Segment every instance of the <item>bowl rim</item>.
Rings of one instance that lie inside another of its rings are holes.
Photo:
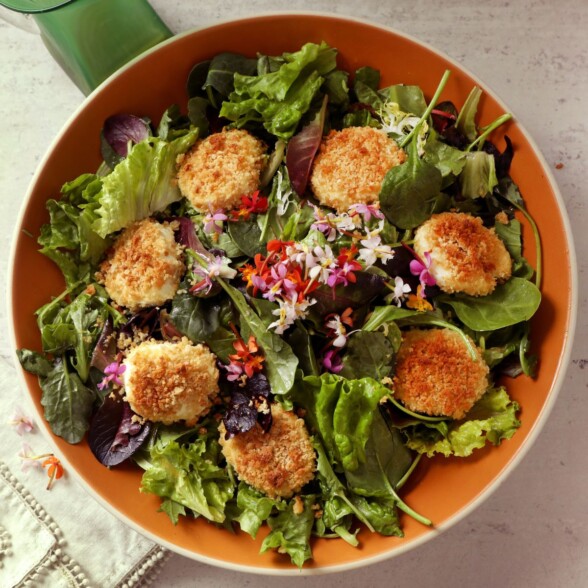
[[[12,315],[13,299],[13,279],[15,272],[16,245],[25,216],[25,212],[39,178],[44,172],[47,161],[66,130],[75,123],[80,112],[84,109],[115,79],[149,55],[172,43],[203,30],[262,18],[298,16],[326,18],[371,26],[398,37],[403,38],[440,56],[455,68],[462,71],[470,77],[507,112],[512,113],[512,118],[537,157],[554,194],[557,205],[562,218],[567,248],[570,274],[570,293],[567,322],[564,337],[564,343],[557,365],[553,383],[542,408],[525,441],[499,475],[490,483],[469,503],[444,522],[406,544],[385,552],[347,563],[315,568],[276,568],[237,564],[203,555],[180,547],[145,529],[115,508],[79,475],[76,469],[68,459],[61,458],[77,483],[99,504],[124,524],[148,539],[172,552],[196,561],[227,570],[270,576],[309,576],[348,571],[379,563],[408,552],[435,538],[464,519],[493,494],[519,464],[535,442],[552,410],[563,384],[570,363],[578,311],[578,294],[577,261],[572,230],[566,206],[554,176],[543,154],[533,138],[505,102],[474,73],[443,51],[412,35],[391,27],[367,19],[346,15],[334,15],[323,11],[285,10],[258,12],[233,18],[221,19],[209,24],[183,31],[160,43],[134,58],[108,77],[90,94],[86,97],[68,118],[47,148],[34,173],[21,204],[11,239],[8,268],[7,295],[8,338],[12,349],[16,351],[16,334]],[[13,358],[21,390],[25,393],[26,400],[36,419],[41,422],[40,431],[47,442],[55,449],[53,436],[44,425],[43,418],[34,403],[18,359],[14,353]]]

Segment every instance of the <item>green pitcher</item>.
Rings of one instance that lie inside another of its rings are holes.
[[[38,26],[44,43],[52,55],[78,87],[87,95],[111,74],[127,62],[147,49],[172,36],[170,31],[146,0],[0,0],[0,4],[12,10],[30,14]]]

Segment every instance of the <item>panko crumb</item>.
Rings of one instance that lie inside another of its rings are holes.
[[[247,131],[239,129],[233,129],[213,134],[195,144],[186,154],[179,156],[178,184],[181,192],[197,210],[203,212],[214,211],[219,209],[228,210],[235,208],[241,204],[241,196],[250,194],[259,188],[260,176],[267,162],[266,145]]]
[[[323,140],[313,165],[310,180],[313,193],[322,204],[333,208],[340,212],[346,212],[354,203],[372,203],[378,200],[382,182],[386,174],[392,167],[402,164],[406,159],[406,153],[384,131],[368,127],[349,127],[340,131],[332,130]]]
[[[272,498],[282,497],[287,498],[300,491],[304,485],[313,479],[316,466],[316,458],[305,423],[292,412],[287,412],[278,404],[271,404],[272,426],[266,434],[258,424],[248,432],[239,434],[229,439],[225,439],[226,430],[222,422],[219,427],[220,437],[219,441],[226,460],[235,470],[240,479]]]
[[[484,296],[490,294],[498,283],[506,281],[511,275],[512,267],[512,260],[503,242],[496,234],[494,228],[485,228],[480,218],[466,213],[447,212],[434,215],[417,229],[414,238],[414,250],[423,259],[425,252],[430,252],[431,260],[430,273],[435,279],[438,286],[446,293],[462,292],[474,296]]]
[[[468,348],[459,333],[449,329],[434,328],[429,330],[413,329],[405,332],[398,354],[394,382],[394,397],[400,400],[408,408],[413,411],[433,416],[445,416],[457,419],[463,418],[476,402],[487,391],[489,369],[483,358],[479,349],[472,343],[472,347],[476,349],[476,360],[472,357]]]
[[[301,515],[304,511],[304,505],[303,501],[300,496],[301,495],[296,495],[294,498],[293,513],[297,515]]]
[[[126,398],[134,412],[147,420],[169,424],[185,420],[186,426],[192,426],[209,411],[219,391],[218,381],[219,373],[216,364],[216,356],[201,344],[193,345],[188,339],[184,338],[177,343],[149,340],[131,349],[124,361],[126,368],[123,375]]]
[[[162,305],[175,295],[185,268],[181,249],[175,240],[173,230],[166,224],[148,218],[133,224],[123,231],[115,242],[111,252],[100,268],[106,290],[115,303],[134,311],[146,307]]]

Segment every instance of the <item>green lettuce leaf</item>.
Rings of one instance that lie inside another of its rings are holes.
[[[242,482],[238,486],[237,501],[237,507],[240,512],[234,519],[238,522],[242,531],[246,532],[254,538],[262,525],[270,516],[275,511],[283,511],[288,504],[284,501],[272,499],[246,484]]]
[[[218,465],[220,458],[220,449],[216,436],[209,434],[196,438],[192,443],[180,444],[177,440],[166,443],[156,443],[149,448],[149,466],[142,476],[141,491],[151,493],[166,499],[162,505],[162,509],[169,514],[171,519],[177,521],[177,516],[181,511],[180,505],[214,522],[221,523],[225,520],[225,509],[227,501],[233,497],[234,485],[226,469]]]
[[[431,436],[431,430],[423,430],[418,426],[411,430],[404,429],[408,436],[407,447],[430,457],[437,453],[449,456],[467,457],[476,449],[481,448],[488,442],[498,446],[502,440],[511,438],[521,424],[516,415],[520,407],[516,402],[511,400],[503,387],[496,389],[491,389],[476,403],[463,420],[450,422],[445,431],[440,427],[435,427],[435,434]]]
[[[136,221],[141,220],[163,210],[170,204],[181,199],[181,194],[174,180],[176,172],[176,158],[185,151],[197,140],[198,130],[193,130],[169,143],[156,137],[151,137],[133,146],[127,157],[107,176],[103,178],[101,192],[96,196],[100,206],[94,211],[97,217],[91,226],[100,236],[104,237],[127,226]]]
[[[287,553],[294,564],[301,568],[305,561],[312,558],[310,543],[310,538],[315,519],[312,507],[316,500],[316,495],[303,496],[303,511],[299,514],[295,514],[293,507],[295,503],[294,499],[290,501],[286,510],[268,519],[268,523],[271,530],[263,542],[260,552],[263,553],[275,547],[281,553]]]
[[[103,238],[92,229],[92,224],[96,219],[95,208],[97,207],[96,198],[102,187],[102,180],[93,174],[83,174],[71,182],[64,184],[61,190],[61,198],[57,200],[51,199],[47,201],[46,205],[50,215],[50,222],[42,227],[38,241],[41,246],[40,252],[54,261],[60,268],[65,278],[67,286],[71,287],[79,282],[88,282],[91,278],[92,271],[110,244],[109,240]]]
[[[288,139],[294,134],[302,116],[309,110],[312,102],[325,80],[325,76],[336,68],[336,51],[324,43],[320,44],[308,43],[297,52],[284,54],[282,62],[276,70],[258,75],[243,75],[238,73],[234,75],[234,90],[227,101],[223,102],[219,115],[233,121],[235,126],[241,127],[253,121],[262,123],[266,130],[278,137]]]

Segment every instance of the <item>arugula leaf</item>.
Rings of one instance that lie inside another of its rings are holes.
[[[312,553],[309,541],[314,523],[314,511],[312,507],[316,500],[316,495],[302,496],[303,510],[301,514],[295,514],[293,507],[295,503],[294,499],[290,501],[286,510],[268,519],[268,523],[271,530],[267,537],[263,541],[260,552],[264,553],[270,549],[275,548],[281,553],[287,553],[294,564],[301,568],[305,561],[312,558]]]
[[[479,101],[483,91],[477,87],[473,87],[459,113],[455,126],[471,143],[477,136],[477,129],[475,121]]]
[[[91,227],[103,238],[112,233],[126,227],[136,221],[141,220],[163,210],[170,204],[181,199],[180,190],[174,182],[176,170],[176,158],[186,151],[196,140],[198,133],[195,129],[169,143],[156,137],[152,137],[133,146],[127,157],[107,176],[102,181],[102,188],[97,197],[99,205],[95,212],[97,216]]]
[[[85,433],[89,427],[89,422],[95,397],[94,393],[84,385],[77,373],[70,372],[66,361],[64,357],[56,361],[52,369],[46,376],[40,378],[40,385],[42,392],[41,403],[44,407],[44,416],[49,423],[54,434],[61,437],[69,443],[73,444],[78,443],[83,439]]]
[[[401,111],[415,115],[419,117],[423,115],[428,107],[422,90],[419,86],[398,84],[381,89],[378,93],[384,101],[397,103]]]

